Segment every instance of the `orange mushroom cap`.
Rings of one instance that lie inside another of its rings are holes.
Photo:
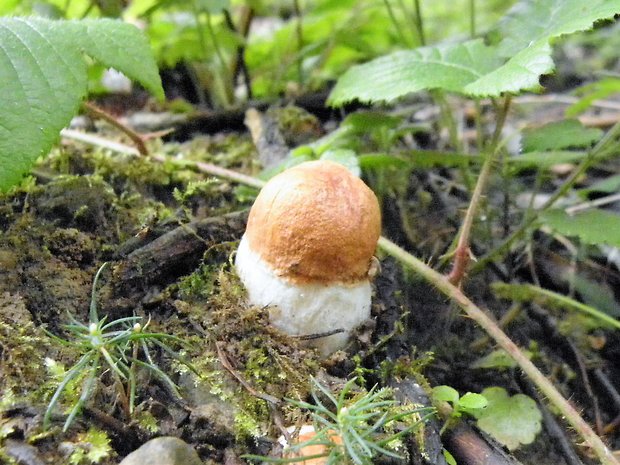
[[[295,166],[274,177],[263,187],[250,212],[246,232],[246,238],[252,251],[271,267],[275,274],[291,282],[301,284],[356,283],[366,279],[380,233],[381,219],[378,201],[372,190],[342,165],[328,161],[312,161]]]

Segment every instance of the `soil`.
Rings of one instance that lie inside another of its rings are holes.
[[[10,463],[69,463],[76,450],[94,448],[86,434],[92,426],[108,434],[111,450],[99,463],[114,464],[153,436],[174,435],[191,444],[207,464],[242,463],[241,455],[278,452],[279,425],[307,420],[307,413],[282,399],[308,400],[311,375],[336,388],[355,373],[367,390],[375,384],[391,386],[398,380],[428,388],[408,394],[423,402],[430,386],[447,384],[462,392],[480,392],[487,386],[503,386],[511,393],[536,393],[515,368],[477,369],[471,365],[495,348],[478,328],[426,283],[408,273],[389,257],[381,257],[381,271],[374,283],[373,320],[361,328],[348,348],[324,361],[295,338],[285,336],[269,326],[266,309],[248,307],[231,263],[255,191],[178,166],[66,143],[35,169],[34,177],[0,199],[0,343],[1,397],[0,440],[4,440],[0,458]],[[611,424],[619,408],[605,384],[620,385],[620,370],[617,364],[620,339],[616,333],[598,327],[580,331],[574,320],[570,339],[557,314],[528,305],[508,330],[513,339],[536,354],[536,362],[580,409],[589,422],[595,422],[595,404],[602,424]],[[109,368],[100,370],[93,393],[66,432],[62,431],[67,411],[79,395],[80,383],[70,386],[51,416],[51,427],[44,431],[42,418],[61,377],[81,357],[80,348],[51,337],[73,338],[66,325],[76,321],[87,325],[92,304],[109,321],[136,315],[149,330],[178,337],[168,342],[170,352],[159,345],[152,346],[153,361],[179,388],[180,396],[161,378],[146,370],[139,370],[135,411],[128,417],[120,399],[118,381]],[[459,191],[443,197],[437,190],[436,179],[423,169],[409,175],[405,195],[383,195],[384,233],[422,257],[438,257],[455,236],[466,199]],[[210,162],[255,176],[259,170],[253,144],[246,132],[223,133],[150,147],[166,154],[184,153],[190,160]],[[500,318],[512,305],[496,298],[486,284],[508,274],[516,281],[525,274],[525,266],[518,256],[469,278],[465,291]],[[533,444],[520,447],[514,455],[525,464],[566,464],[560,438],[548,424]],[[437,422],[428,426],[428,450],[423,455],[424,443],[408,441],[409,459],[400,463],[442,463]],[[532,244],[542,261],[545,253],[561,259],[549,237]],[[109,263],[91,296],[94,276],[105,261]],[[614,449],[620,448],[620,436],[612,431],[606,438]],[[434,143],[429,133],[421,133],[419,143]],[[559,429],[569,441],[576,440],[563,424]],[[584,463],[591,460],[581,451]]]

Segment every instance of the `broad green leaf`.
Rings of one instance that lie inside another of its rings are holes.
[[[592,209],[571,215],[560,209],[554,209],[542,213],[540,216],[542,222],[561,234],[568,236],[577,236],[582,242],[590,244],[605,244],[620,248],[620,215],[605,210],[597,209]]]
[[[435,89],[442,89],[455,92],[463,92],[465,87],[498,67],[502,62],[497,60],[495,48],[486,46],[481,40],[474,40],[459,44],[454,44],[432,47],[425,47],[410,51],[399,51],[351,68],[339,79],[329,98],[329,104],[338,105],[354,99],[366,102],[391,101],[410,93],[422,90]]]
[[[492,436],[511,450],[516,449],[519,445],[532,443],[541,429],[542,415],[534,400],[524,394],[517,394],[511,397],[502,387],[492,387],[484,390],[482,394],[488,401],[487,408],[472,412],[478,419],[477,424],[484,431]]]
[[[551,56],[551,47],[546,39],[541,39],[516,54],[503,65],[465,86],[462,92],[468,95],[480,97],[487,96],[498,96],[503,93],[517,93],[524,90],[536,90],[540,89],[539,76],[553,71],[554,65]]]
[[[590,29],[595,21],[610,18],[620,11],[620,0],[595,0],[589,3],[578,0],[523,0],[516,5],[499,30],[505,34],[499,45],[485,45],[479,39],[461,43],[397,52],[351,68],[339,79],[329,98],[330,104],[339,105],[355,99],[365,102],[390,102],[407,94],[423,90],[441,89],[474,97],[497,96],[503,93],[515,93],[525,90],[538,90],[540,76],[551,72],[554,68],[551,52],[550,40],[565,34]]]
[[[468,392],[462,396],[459,401],[459,408],[465,410],[470,413],[474,410],[479,410],[485,408],[488,404],[488,400],[483,395],[470,392]]]
[[[585,128],[580,121],[572,119],[549,123],[537,128],[524,130],[522,134],[522,150],[526,152],[556,150],[570,148],[586,148],[591,146],[602,137],[603,131],[597,128]]]
[[[456,406],[459,402],[459,393],[455,389],[450,386],[444,385],[436,386],[432,389],[432,396],[433,400],[437,401],[441,401],[448,402]]]
[[[615,14],[620,13],[620,0],[522,0],[515,4],[500,22],[499,27],[500,31],[504,37],[500,44],[500,53],[509,58],[532,43],[541,40],[547,40],[567,34],[590,29],[594,22],[604,19],[613,18]]]
[[[151,55],[147,41],[140,31],[132,25],[112,20],[54,21],[37,18],[0,18],[0,80],[2,84],[0,122],[0,191],[14,185],[27,172],[38,157],[46,155],[58,138],[60,130],[68,124],[87,92],[87,68],[82,52],[109,67],[113,67],[139,82],[161,99],[163,93],[157,68]]]

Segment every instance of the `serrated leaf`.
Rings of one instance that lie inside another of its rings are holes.
[[[39,156],[46,155],[59,136],[60,130],[68,124],[87,92],[87,68],[82,52],[110,67],[113,67],[141,83],[158,97],[164,96],[159,76],[146,39],[138,29],[131,25],[111,20],[56,21],[34,18],[0,18],[0,80],[2,84],[0,122],[0,191],[14,185],[30,168]]]
[[[486,46],[481,40],[473,40],[460,44],[454,44],[432,47],[425,47],[410,51],[399,51],[351,68],[339,79],[329,98],[329,104],[338,105],[355,99],[366,102],[391,101],[413,92],[430,89],[440,89],[461,93],[465,87],[499,66],[502,62],[497,59],[495,48]]]
[[[515,4],[500,22],[499,28],[504,38],[500,44],[500,51],[502,55],[508,57],[512,56],[533,42],[540,40],[549,40],[567,34],[590,29],[595,21],[611,18],[620,11],[620,0],[590,0],[586,2],[582,0],[522,0]]]
[[[355,99],[365,102],[390,102],[405,95],[422,90],[440,89],[476,97],[494,97],[502,94],[538,89],[540,76],[551,72],[554,68],[549,41],[564,34],[590,29],[595,21],[612,17],[620,11],[620,0],[596,0],[592,3],[579,0],[524,0],[514,7],[509,18],[502,23],[502,30],[506,35],[499,46],[485,45],[477,39],[460,44],[454,44],[397,52],[351,68],[338,81],[329,98],[329,104],[338,105]]]
[[[532,443],[541,429],[541,423],[542,415],[534,400],[524,394],[517,394],[511,397],[502,387],[492,387],[484,390],[482,394],[488,401],[487,408],[474,411],[477,421],[478,427],[512,450],[516,449],[519,445]]]
[[[605,244],[617,247],[620,247],[620,215],[605,210],[597,209],[592,209],[571,215],[560,209],[554,209],[541,213],[540,218],[542,222],[561,234],[568,236],[577,236],[582,242],[590,244]]]
[[[521,147],[524,152],[556,150],[568,148],[588,148],[602,137],[603,131],[597,128],[586,128],[580,121],[573,119],[569,119],[547,124],[537,128],[523,130]]]
[[[522,50],[501,66],[464,87],[462,92],[468,95],[480,97],[489,96],[498,96],[503,93],[517,93],[524,90],[536,90],[540,89],[539,76],[552,72],[555,66],[551,57],[551,47],[546,39],[541,39]]]

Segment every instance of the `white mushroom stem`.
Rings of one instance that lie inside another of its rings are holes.
[[[343,332],[312,340],[308,344],[318,348],[323,357],[344,347],[353,329],[370,317],[371,289],[369,281],[365,280],[352,284],[296,284],[276,275],[258,255],[250,249],[249,242],[244,235],[237,251],[236,262],[237,271],[247,290],[249,299],[254,305],[269,306],[270,320],[274,326],[291,335],[307,335],[323,333],[342,328]]]

